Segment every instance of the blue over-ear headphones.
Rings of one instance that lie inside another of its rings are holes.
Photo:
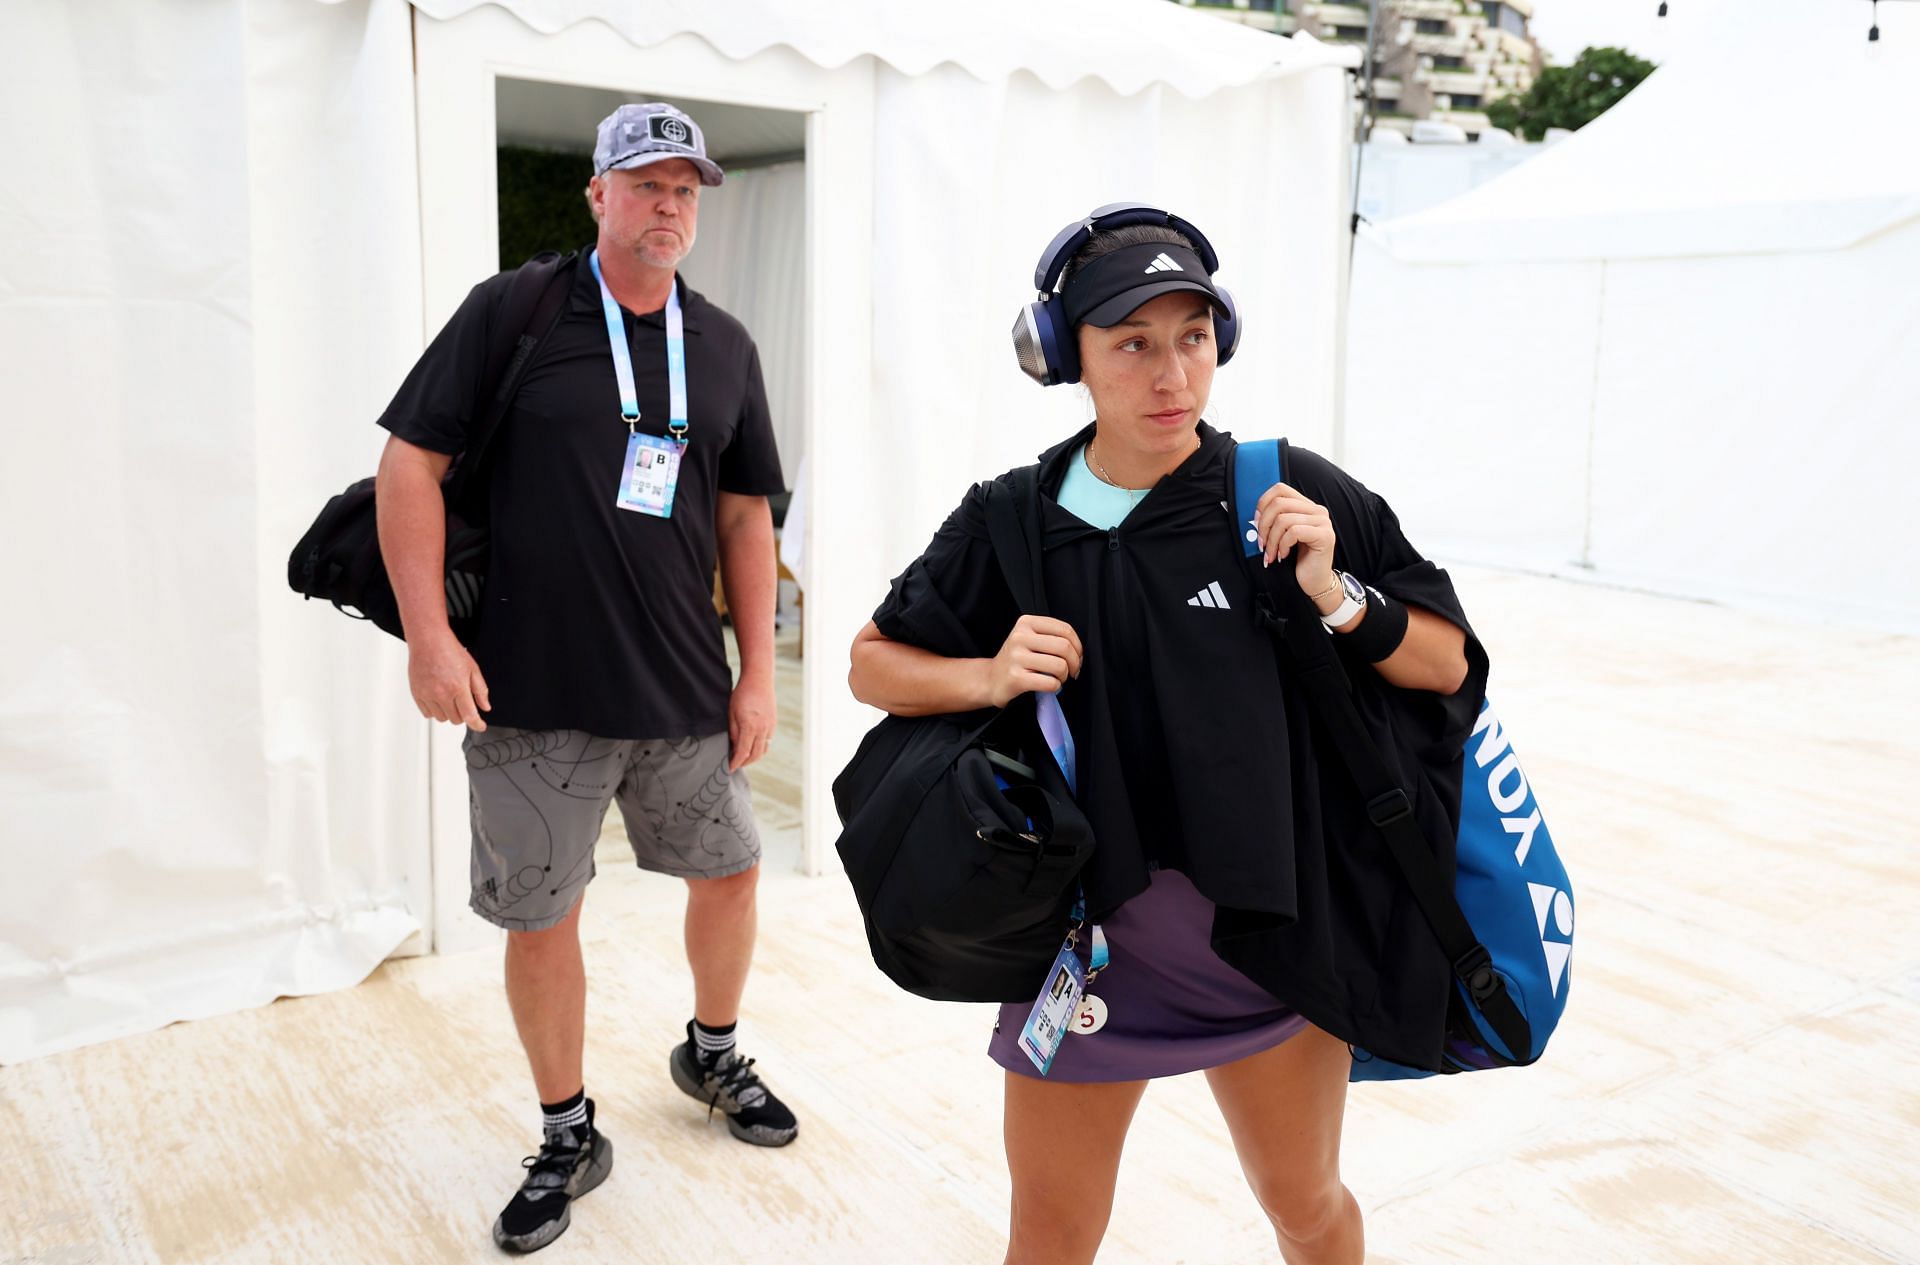
[[[1218,269],[1217,255],[1204,235],[1190,223],[1170,213],[1143,203],[1115,203],[1104,205],[1058,232],[1041,256],[1034,275],[1038,299],[1022,308],[1012,330],[1015,352],[1022,370],[1043,386],[1077,382],[1080,377],[1077,337],[1065,314],[1065,306],[1056,288],[1068,263],[1096,232],[1136,225],[1154,225],[1172,228],[1187,236],[1210,276]],[[1215,284],[1214,289],[1227,310],[1224,315],[1216,311],[1214,321],[1218,365],[1227,364],[1236,348],[1240,330],[1237,308],[1229,292]]]

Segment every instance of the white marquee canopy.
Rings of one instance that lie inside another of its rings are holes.
[[[1387,491],[1424,544],[1469,560],[1520,565],[1883,627],[1920,628],[1920,553],[1904,545],[1915,520],[1908,473],[1920,465],[1920,285],[1920,149],[1911,136],[1914,85],[1920,82],[1920,5],[1881,5],[1881,41],[1868,43],[1864,8],[1799,0],[1692,1],[1673,10],[1687,24],[1666,63],[1612,111],[1517,169],[1451,201],[1362,232],[1354,265],[1345,452],[1358,474]]]
[[[741,63],[783,46],[822,69],[834,70],[867,56],[910,78],[950,64],[987,84],[1027,73],[1052,90],[1067,91],[1092,78],[1122,97],[1164,85],[1194,99],[1316,66],[1349,66],[1350,55],[1306,39],[1279,40],[1227,23],[1202,24],[1170,5],[1132,0],[976,0],[959,9],[934,4],[858,2],[795,4],[779,0],[415,0],[415,8],[444,22],[492,4],[504,8],[534,32],[552,36],[587,21],[607,26],[638,48],[656,47],[680,35],[695,35],[726,59]]]

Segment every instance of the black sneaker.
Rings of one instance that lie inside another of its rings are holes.
[[[778,1147],[790,1143],[797,1134],[797,1121],[789,1109],[770,1093],[752,1069],[756,1060],[743,1058],[731,1050],[709,1066],[700,1061],[690,1022],[687,1027],[687,1041],[675,1047],[670,1056],[670,1071],[675,1084],[686,1094],[709,1105],[709,1119],[715,1109],[725,1113],[728,1128],[734,1137],[757,1146]]]
[[[586,1103],[588,1118],[586,1125],[549,1131],[538,1155],[522,1160],[529,1174],[493,1226],[493,1239],[502,1250],[525,1253],[543,1248],[558,1238],[570,1225],[570,1203],[597,1187],[609,1175],[612,1163],[612,1147],[609,1139],[592,1125],[594,1105],[590,1098]]]

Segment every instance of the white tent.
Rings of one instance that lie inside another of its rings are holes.
[[[1897,628],[1920,628],[1920,553],[1907,545],[1919,501],[1908,486],[1920,449],[1920,148],[1912,134],[1914,84],[1920,83],[1920,5],[1882,4],[1879,42],[1867,42],[1868,8],[1834,0],[1675,4],[1672,56],[1615,109],[1529,163],[1457,199],[1363,232],[1354,264],[1344,452],[1356,473],[1386,491],[1424,545],[1468,560],[1587,572],[1606,580]]]
[[[609,0],[167,0],[21,0],[0,22],[0,403],[11,426],[0,499],[9,612],[0,664],[0,858],[10,879],[0,911],[0,1062],[355,981],[387,954],[487,943],[490,932],[466,911],[466,803],[455,735],[412,712],[400,645],[288,594],[285,555],[324,497],[371,469],[381,439],[372,421],[429,335],[495,261],[496,82],[544,82],[804,115],[804,179],[781,182],[804,256],[803,330],[766,330],[762,345],[797,348],[809,480],[806,858],[825,869],[836,828],[827,787],[870,718],[846,696],[844,647],[898,569],[973,479],[1029,458],[1079,419],[1073,395],[1038,392],[1016,371],[1006,337],[1039,248],[1059,225],[1108,199],[1162,199],[1209,229],[1247,313],[1248,352],[1219,379],[1217,417],[1244,430],[1330,437],[1337,387],[1348,118],[1344,53],[1208,21],[1156,0],[980,0],[968,6]],[[736,254],[703,236],[704,264]]]

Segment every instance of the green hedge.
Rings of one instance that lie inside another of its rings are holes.
[[[537,252],[550,249],[566,252],[592,243],[597,231],[583,194],[592,173],[591,155],[563,153],[503,145],[497,149],[497,179],[499,218],[500,268],[516,267]]]

